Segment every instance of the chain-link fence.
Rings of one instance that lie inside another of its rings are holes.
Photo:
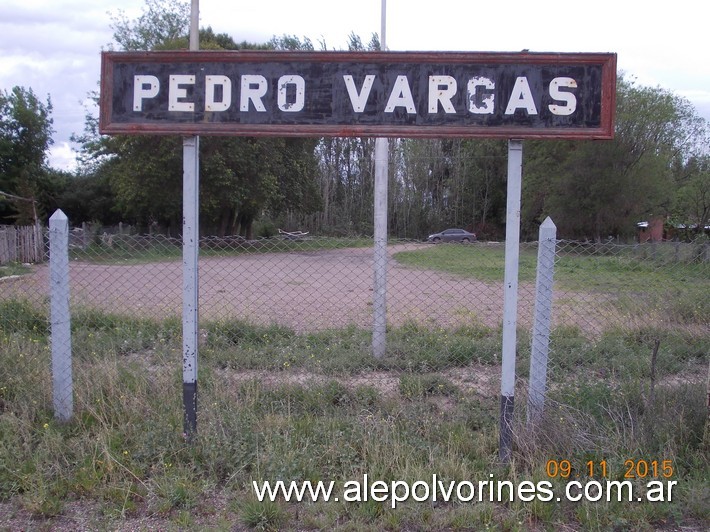
[[[194,508],[205,485],[229,487],[238,501],[250,501],[251,480],[331,478],[344,479],[363,474],[416,481],[433,472],[454,480],[487,479],[495,474],[501,374],[504,243],[493,242],[439,244],[391,240],[387,246],[386,349],[383,357],[373,357],[373,243],[371,238],[330,238],[294,233],[252,241],[237,237],[204,237],[200,244],[198,437],[194,454],[184,452],[182,411],[179,404],[182,350],[182,242],[160,235],[93,234],[90,238],[73,230],[68,237],[74,424],[53,430],[53,385],[54,330],[69,324],[55,319],[49,288],[56,280],[48,263],[0,267],[0,422],[4,439],[0,449],[0,492],[4,498],[17,494],[34,513],[44,515],[69,494],[99,498],[107,505],[116,498],[122,517],[129,505],[143,504],[151,516],[168,508]],[[520,244],[514,465],[526,479],[551,476],[550,464],[623,469],[628,458],[653,456],[700,489],[707,445],[705,396],[710,348],[710,259],[707,240],[624,245],[553,240],[553,260],[538,274],[538,242]],[[554,510],[533,504],[524,510],[498,509],[470,515],[456,505],[437,507],[434,515],[409,505],[406,516],[364,505],[356,510],[338,506],[332,512],[309,506],[300,509],[297,527],[331,528],[342,517],[377,527],[390,518],[411,529],[426,521],[433,529],[457,528],[456,523],[509,526],[525,519],[532,523],[580,522],[592,515],[601,529],[626,516],[612,506]],[[537,323],[548,343],[544,412],[536,412],[537,423],[526,424],[526,391],[540,373],[529,374]],[[239,503],[245,523],[262,523],[263,511],[275,511],[270,526],[285,518],[278,509]],[[549,322],[535,318],[537,278],[552,282],[552,291],[538,290],[538,306],[551,310]],[[688,498],[680,512],[701,519],[703,505]],[[80,458],[57,462],[57,453]]]
[[[240,237],[208,237],[201,239],[199,304],[201,355],[236,371],[235,379],[278,370],[280,380],[318,378],[325,374],[339,374],[362,380],[369,371],[374,382],[398,378],[399,372],[443,372],[456,386],[495,396],[502,316],[504,243],[435,244],[411,241],[390,241],[388,248],[387,294],[387,353],[382,359],[372,360],[371,347],[373,276],[372,240],[367,238],[329,238],[300,234],[286,234],[250,242]],[[661,339],[661,353],[669,353],[666,370],[690,380],[702,377],[701,359],[707,356],[710,316],[710,254],[707,240],[694,243],[668,242],[627,245],[557,241],[552,308],[550,360],[552,381],[562,368],[574,368],[593,351],[603,358],[605,343],[631,342],[634,352],[651,354],[652,340]],[[182,303],[181,240],[157,235],[141,236],[97,234],[90,240],[74,237],[70,249],[72,327],[81,338],[84,327],[127,320],[147,323],[177,337]],[[521,244],[518,323],[519,376],[526,377],[525,361],[530,351],[538,243]],[[1,280],[3,306],[28,304],[34,312],[47,313],[49,265],[38,263]],[[138,357],[158,339],[142,337],[127,342],[126,350]],[[622,370],[597,361],[593,372],[601,379]],[[18,314],[6,311],[1,326],[8,331]]]

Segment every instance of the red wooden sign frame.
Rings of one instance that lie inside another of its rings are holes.
[[[386,52],[180,51],[162,52],[103,52],[102,63],[99,131],[103,134],[156,134],[268,136],[356,136],[432,138],[451,137],[589,139],[613,139],[614,130],[616,87],[616,53]],[[222,81],[218,92],[208,96],[226,110],[218,112],[208,110],[206,92],[207,76]],[[457,88],[446,93],[445,81]],[[135,85],[145,79],[151,81],[141,88]],[[563,89],[550,87],[562,79]],[[355,107],[355,100],[364,102],[361,110]],[[515,83],[522,83],[523,89],[517,89]]]

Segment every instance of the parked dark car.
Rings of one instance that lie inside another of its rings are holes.
[[[464,242],[464,243],[476,241],[476,235],[462,229],[454,228],[443,230],[442,232],[429,235],[427,240],[434,243],[443,242]]]

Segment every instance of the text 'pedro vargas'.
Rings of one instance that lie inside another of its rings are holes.
[[[237,100],[240,112],[268,113],[278,110],[284,113],[297,113],[304,110],[308,87],[303,76],[295,74],[281,75],[275,84],[276,90],[270,89],[267,78],[259,74],[242,74],[234,81],[226,75],[204,75],[200,82],[204,84],[204,109],[196,109],[195,99],[190,99],[189,92],[198,80],[195,74],[170,74],[167,90],[168,111],[189,113],[200,112],[225,112],[232,107],[235,84],[239,91]],[[496,111],[496,81],[487,76],[474,76],[465,81],[465,88],[461,87],[455,77],[447,75],[430,75],[426,83],[427,93],[425,98],[428,114],[435,115],[442,111],[446,114],[456,114],[465,110],[456,108],[454,101],[460,91],[465,91],[466,112],[475,115],[493,115]],[[577,98],[574,91],[578,85],[574,77],[560,76],[551,79],[545,91],[552,103],[547,104],[545,111],[557,116],[570,116],[577,110]],[[527,76],[517,76],[510,93],[504,95],[504,115],[514,115],[519,108],[529,115],[539,114],[535,95]],[[400,110],[409,115],[416,115],[418,111],[408,76],[397,75],[380,110],[387,114]],[[353,113],[363,113],[371,99],[371,91],[377,80],[377,74],[367,74],[360,84],[349,74],[342,74],[341,82],[346,90]],[[140,74],[133,77],[133,112],[141,112],[145,101],[158,97],[165,89],[157,76]]]

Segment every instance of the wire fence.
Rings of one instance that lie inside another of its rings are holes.
[[[347,385],[369,384],[386,393],[402,393],[402,375],[425,376],[445,389],[495,398],[498,394],[503,294],[504,243],[434,244],[416,241],[390,241],[387,250],[387,347],[385,357],[374,359],[370,351],[373,316],[373,255],[371,238],[322,238],[310,235],[284,235],[250,242],[240,237],[202,238],[199,265],[200,356],[230,374],[234,381],[318,382],[335,377]],[[707,239],[692,243],[664,242],[628,245],[556,241],[554,261],[554,287],[550,296],[549,386],[554,399],[564,402],[569,389],[634,378],[645,386],[704,382],[710,345],[710,253]],[[69,239],[69,269],[74,357],[80,359],[106,346],[147,363],[156,346],[169,345],[179,353],[182,283],[181,240],[157,235],[98,235],[91,239]],[[50,273],[48,263],[17,267],[17,271],[0,279],[0,329],[7,335],[30,324],[48,334]],[[538,243],[521,243],[518,309],[518,383],[525,389],[531,349]],[[132,330],[115,345],[116,329]],[[429,389],[419,380],[425,394],[438,394],[438,388]],[[656,342],[660,343],[652,367],[651,360]]]

